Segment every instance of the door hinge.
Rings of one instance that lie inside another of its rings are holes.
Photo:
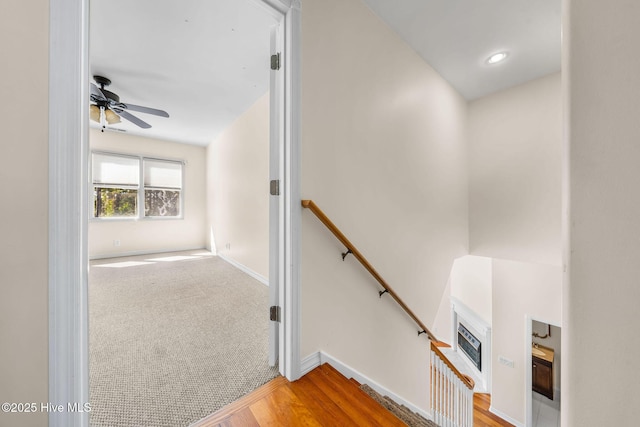
[[[270,309],[270,319],[271,321],[280,322],[281,320],[281,308],[278,306],[271,306]]]
[[[278,180],[271,180],[270,183],[270,194],[273,195],[280,195],[280,181]]]
[[[280,68],[280,53],[276,53],[276,54],[271,55],[271,70],[279,70]]]

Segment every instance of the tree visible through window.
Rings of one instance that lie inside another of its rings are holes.
[[[137,203],[138,191],[134,190],[113,188],[95,187],[94,194],[94,217],[133,217],[137,216]]]
[[[144,206],[144,217],[181,217],[182,162],[103,153],[92,153],[92,174],[94,198],[93,216],[97,218],[138,218],[142,214],[137,206]]]
[[[144,165],[144,195],[145,217],[155,217],[180,216],[180,200],[182,184],[182,164],[177,162],[151,159],[143,159]]]

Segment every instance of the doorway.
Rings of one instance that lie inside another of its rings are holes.
[[[49,138],[49,183],[53,196],[49,201],[49,290],[50,300],[49,395],[52,402],[88,402],[88,372],[87,271],[88,259],[87,242],[88,194],[87,187],[89,150],[87,137],[89,87],[88,58],[88,0],[51,0],[50,5],[50,47]],[[280,302],[283,315],[278,327],[280,338],[280,371],[290,379],[296,379],[300,372],[298,348],[299,322],[298,298],[299,230],[300,217],[299,200],[299,73],[300,67],[299,52],[300,16],[299,3],[275,0],[255,0],[276,17],[283,29],[281,38],[282,66],[281,90],[272,93],[280,105],[273,119],[278,130],[279,158],[283,159],[279,170],[282,210],[280,214],[278,277]],[[88,424],[88,413],[60,413],[50,415],[50,426],[83,426]]]
[[[548,322],[529,317],[527,323],[528,334],[527,347],[527,356],[530,361],[527,373],[526,425],[530,427],[560,427],[561,393],[561,327]]]

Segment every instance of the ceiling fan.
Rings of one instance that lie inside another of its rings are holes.
[[[90,116],[91,120],[100,123],[103,131],[107,124],[112,124],[119,123],[121,118],[123,118],[140,127],[146,129],[151,128],[151,125],[128,112],[131,111],[139,112],[162,117],[169,117],[168,113],[162,110],[125,103],[121,103],[118,95],[104,88],[112,83],[110,79],[100,76],[94,76],[94,80],[100,87],[93,83],[90,84],[91,91],[90,98],[91,103],[90,108]]]

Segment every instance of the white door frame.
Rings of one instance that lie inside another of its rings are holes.
[[[89,185],[88,168],[90,152],[88,138],[89,77],[88,54],[89,0],[50,0],[49,41],[49,275],[49,402],[58,405],[89,403],[88,318],[87,286],[88,282],[88,209]],[[292,381],[300,376],[299,340],[300,336],[299,272],[300,260],[300,67],[301,4],[299,0],[252,0],[262,5],[280,21],[284,30],[282,58],[282,69],[285,74],[283,91],[279,94],[284,115],[281,119],[282,129],[283,166],[281,170],[281,195],[284,207],[282,242],[282,256],[278,263],[281,273],[279,279],[282,313],[280,349],[281,372]],[[49,426],[89,426],[88,413],[64,411],[49,415]]]

